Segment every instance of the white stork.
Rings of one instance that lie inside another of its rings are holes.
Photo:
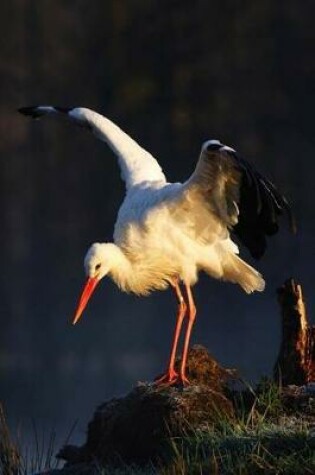
[[[238,247],[231,239],[231,232],[248,248],[253,257],[260,258],[266,250],[266,237],[278,232],[278,216],[287,212],[293,231],[295,226],[287,200],[281,195],[273,184],[259,173],[233,149],[216,140],[208,140],[203,144],[195,170],[185,183],[169,183],[156,159],[139,145],[110,120],[91,110],[82,107],[66,108],[47,106],[35,106],[18,109],[23,114],[37,119],[47,115],[65,116],[90,130],[100,139],[106,142],[117,156],[122,175],[127,190],[125,198],[119,210],[112,243],[94,243],[89,249],[85,257],[84,264],[87,280],[74,316],[73,325],[78,321],[89,299],[100,280],[108,274],[123,291],[147,296],[152,290],[161,290],[171,286],[175,292],[178,302],[177,320],[168,367],[165,373],[155,384],[188,384],[185,370],[190,337],[196,314],[196,310],[191,288],[197,282],[199,272],[203,271],[212,277],[240,285],[246,293],[264,290],[265,283],[260,273],[238,257]],[[178,342],[184,318],[188,312],[188,320],[180,369],[175,371],[175,361]]]

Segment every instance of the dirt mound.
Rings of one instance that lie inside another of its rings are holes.
[[[98,407],[91,422],[89,423],[86,443],[81,447],[67,446],[62,449],[58,456],[66,461],[68,466],[96,461],[103,464],[116,459],[122,459],[126,462],[142,463],[157,460],[166,455],[170,436],[174,437],[195,432],[209,426],[214,425],[224,418],[230,419],[235,417],[232,403],[227,397],[228,388],[236,379],[235,371],[222,368],[209,354],[206,349],[200,346],[195,346],[190,350],[188,362],[187,373],[192,385],[186,387],[158,387],[153,384],[141,383],[124,397],[111,399]]]

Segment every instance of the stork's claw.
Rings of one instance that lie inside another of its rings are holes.
[[[189,380],[185,375],[186,374],[182,374],[179,376],[179,380],[180,382],[183,386],[187,385],[190,385],[191,384]]]
[[[175,370],[169,370],[161,377],[154,380],[154,385],[158,385],[156,386],[163,385],[172,385],[176,383],[178,379],[179,375],[178,374]]]
[[[183,374],[179,374],[173,370],[170,370],[161,377],[157,379],[155,379],[153,384],[157,386],[185,386],[190,384],[190,382],[187,377]]]

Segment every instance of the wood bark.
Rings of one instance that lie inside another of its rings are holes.
[[[301,286],[292,279],[288,279],[278,290],[278,300],[281,308],[282,320],[282,339],[279,354],[274,369],[274,376],[276,380],[281,382],[285,386],[292,384],[297,385],[303,385],[315,380],[315,327],[310,325],[308,319]]]

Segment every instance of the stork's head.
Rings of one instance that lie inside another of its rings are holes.
[[[84,266],[87,280],[83,290],[74,316],[73,323],[74,324],[79,320],[91,296],[100,280],[109,273],[114,264],[115,254],[114,244],[108,243],[94,243],[89,249],[84,260]]]
[[[226,145],[222,144],[219,140],[213,139],[211,140],[209,140],[203,143],[202,148],[202,152],[214,152],[219,151],[236,152],[234,149]]]

